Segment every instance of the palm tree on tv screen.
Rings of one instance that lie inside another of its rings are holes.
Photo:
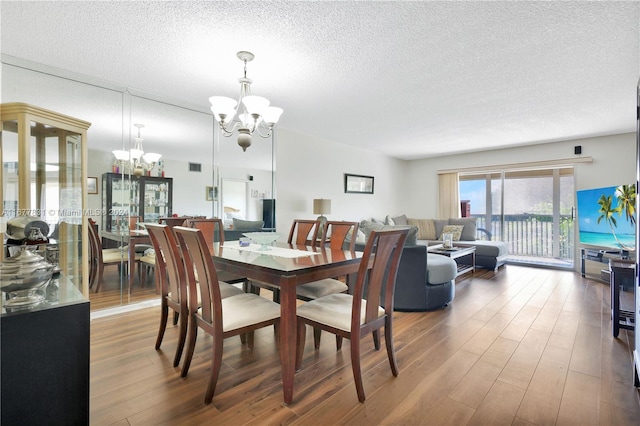
[[[630,185],[622,185],[617,187],[615,193],[617,205],[613,205],[613,196],[604,194],[598,199],[599,211],[600,215],[597,220],[598,225],[604,219],[610,227],[613,236],[620,247],[625,250],[632,250],[635,248],[627,246],[620,241],[615,231],[617,224],[616,214],[621,217],[624,212],[625,219],[635,227],[636,223],[635,214],[636,184]]]

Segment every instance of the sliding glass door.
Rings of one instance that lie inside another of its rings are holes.
[[[470,200],[471,215],[478,219],[478,227],[487,229],[495,240],[502,240],[509,243],[509,262],[514,263],[538,264],[561,267],[573,268],[574,246],[574,180],[572,167],[551,168],[519,170],[513,169],[479,173],[460,174],[460,200]]]

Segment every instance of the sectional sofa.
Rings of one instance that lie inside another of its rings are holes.
[[[473,218],[443,220],[423,219],[410,219],[403,216],[392,218],[388,216],[383,220],[361,220],[356,244],[357,248],[362,249],[370,232],[374,230],[391,229],[395,227],[409,227],[410,231],[401,258],[396,283],[394,302],[394,310],[403,311],[424,311],[445,307],[455,298],[455,280],[457,269],[455,261],[448,257],[427,252],[427,246],[441,243],[441,236],[444,231],[454,233],[454,246],[476,246],[476,266],[496,270],[499,266],[504,265],[508,247],[506,243],[498,241],[476,240],[476,222]]]

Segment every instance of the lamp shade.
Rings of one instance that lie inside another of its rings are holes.
[[[331,200],[329,199],[314,199],[313,202],[313,213],[316,214],[322,215],[331,213]]]

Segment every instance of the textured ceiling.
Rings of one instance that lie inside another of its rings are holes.
[[[248,65],[248,76],[254,80],[253,93],[266,97],[285,110],[279,127],[325,139],[355,145],[405,159],[635,131],[635,94],[640,71],[640,2],[203,2],[1,2],[1,54],[85,75],[207,109],[209,95],[237,97],[242,65],[235,55],[238,50],[251,50],[257,58]],[[165,156],[187,146],[158,148]]]

